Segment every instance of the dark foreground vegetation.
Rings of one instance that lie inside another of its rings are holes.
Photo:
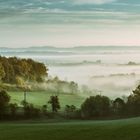
[[[22,101],[20,105],[19,105],[15,103],[10,103],[10,97],[5,90],[0,91],[0,119],[3,120],[10,120],[27,119],[40,118],[53,119],[56,117],[66,119],[112,119],[134,117],[140,116],[140,107],[139,109],[140,103],[140,86],[139,86],[132,92],[134,93],[124,99],[120,98],[116,98],[115,100],[112,100],[108,97],[100,95],[92,96],[86,99],[82,104],[80,108],[75,107],[77,106],[71,105],[65,105],[65,109],[59,111],[61,107],[61,104],[59,100],[59,96],[55,95],[53,95],[47,100],[46,98],[46,104],[41,107],[36,108],[33,104],[26,102],[26,98]],[[49,104],[51,107],[51,111],[48,107]]]

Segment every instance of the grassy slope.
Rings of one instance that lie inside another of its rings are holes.
[[[112,121],[79,121],[55,123],[6,123],[2,123],[0,126],[0,140],[139,140],[140,138],[140,118],[134,118],[136,119],[131,119]]]
[[[27,101],[30,103],[32,103],[37,106],[41,106],[45,104],[49,101],[51,95],[52,95],[51,93],[41,92],[28,92],[27,95]],[[64,106],[68,104],[69,105],[74,105],[78,107],[81,105],[81,104],[85,99],[86,98],[76,95],[61,94],[60,96],[59,94],[60,103],[62,108],[64,108]],[[23,99],[23,92],[8,92],[11,97],[11,102],[17,103],[20,104]]]

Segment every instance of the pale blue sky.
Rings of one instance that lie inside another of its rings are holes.
[[[20,47],[41,46],[50,45],[48,46],[65,47],[81,46],[108,45],[140,45],[140,0],[0,0],[0,47]]]

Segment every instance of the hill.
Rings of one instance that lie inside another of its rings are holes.
[[[1,53],[8,53],[12,52],[10,53],[14,52],[12,53],[16,52],[20,53],[35,52],[33,53],[38,52],[65,52],[73,53],[76,52],[74,53],[79,52],[89,52],[89,53],[97,51],[119,51],[123,50],[124,51],[131,50],[135,51],[140,50],[140,47],[136,46],[84,46],[68,47],[64,47],[66,48],[61,47],[45,46],[36,46],[34,47],[15,48],[12,48],[0,47]]]

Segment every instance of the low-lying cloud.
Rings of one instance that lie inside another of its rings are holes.
[[[78,5],[85,4],[96,4],[97,5],[109,3],[116,1],[117,0],[73,0],[74,2],[74,4],[80,4]]]

